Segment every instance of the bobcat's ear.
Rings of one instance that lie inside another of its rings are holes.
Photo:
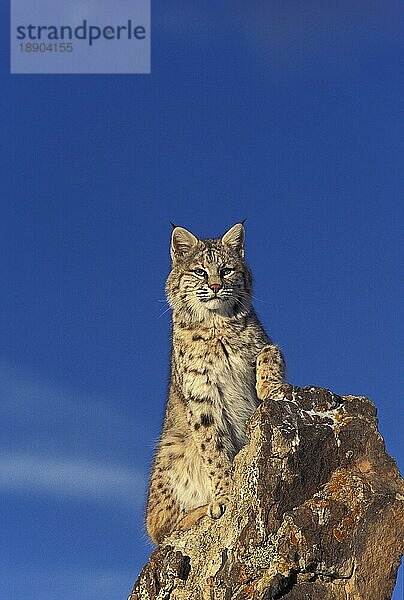
[[[197,238],[190,232],[184,228],[180,227],[175,227],[172,232],[171,240],[171,244],[170,251],[172,259],[180,258],[187,254],[195,247],[198,242],[198,238]]]
[[[226,232],[221,239],[222,244],[231,247],[235,251],[241,256],[244,257],[244,252],[245,232],[244,227],[242,223],[237,223]]]

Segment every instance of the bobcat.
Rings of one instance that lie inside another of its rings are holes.
[[[251,305],[252,277],[244,259],[244,226],[240,223],[235,225],[219,239],[200,240],[183,227],[174,227],[171,239],[172,268],[166,284],[167,296],[172,309],[172,342],[170,383],[164,422],[152,469],[146,513],[146,526],[151,539],[159,544],[164,536],[175,530],[188,528],[201,516],[208,515],[213,519],[219,519],[224,512],[229,499],[230,472],[233,458],[246,442],[245,423],[262,399],[279,395],[283,388],[285,366],[280,350],[270,342]]]

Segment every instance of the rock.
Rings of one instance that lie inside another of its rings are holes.
[[[130,600],[357,600],[387,600],[391,597],[404,544],[404,485],[394,461],[386,452],[383,440],[377,429],[376,408],[367,398],[354,396],[340,397],[322,388],[299,388],[290,386],[282,400],[265,400],[252,416],[248,425],[250,441],[236,456],[232,470],[232,500],[222,518],[217,521],[205,517],[189,531],[171,534],[153,553],[134,586]]]

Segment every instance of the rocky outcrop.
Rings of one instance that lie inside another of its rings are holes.
[[[129,600],[335,600],[386,600],[391,598],[403,545],[404,531],[404,486],[394,461],[387,455],[382,438],[377,429],[376,408],[364,397],[339,397],[325,389],[289,387],[282,400],[269,400],[262,403],[249,422],[250,443],[241,450],[234,460],[232,472],[233,485],[232,500],[222,518],[215,522],[206,516],[190,531],[172,534],[153,553],[134,586]]]

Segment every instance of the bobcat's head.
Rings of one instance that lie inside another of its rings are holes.
[[[232,316],[250,311],[252,281],[251,274],[244,260],[244,226],[239,222],[220,238],[214,239],[200,240],[187,230],[181,227],[175,227],[172,233],[171,246],[172,269],[168,278],[166,288],[169,302],[174,311],[187,313],[192,320],[201,321],[214,313],[224,316]]]

